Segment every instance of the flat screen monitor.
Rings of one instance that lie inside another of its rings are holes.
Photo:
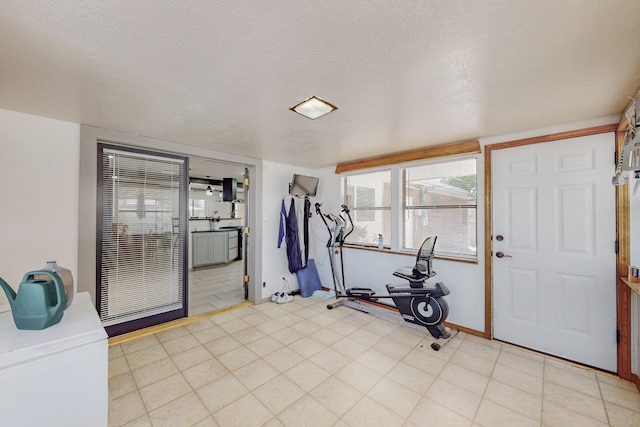
[[[319,178],[309,176],[294,174],[292,182],[290,186],[289,194],[296,196],[306,196],[315,197],[316,195]]]

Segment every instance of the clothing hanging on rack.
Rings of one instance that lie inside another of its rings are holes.
[[[308,197],[305,197],[304,202],[304,228],[303,232],[304,246],[304,265],[306,266],[308,262],[309,258],[309,220],[311,215],[310,206],[310,201]]]
[[[295,199],[292,197],[286,224],[286,240],[289,272],[294,273],[302,268],[302,260],[298,235],[298,228],[295,204]]]
[[[285,237],[286,231],[286,223],[287,217],[284,198],[282,200],[280,213],[279,230],[277,246],[277,248],[281,248],[281,245]]]

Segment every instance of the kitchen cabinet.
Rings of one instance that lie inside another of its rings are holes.
[[[231,261],[236,260],[238,257],[239,246],[238,243],[238,234],[235,230],[231,232],[229,232],[229,238],[228,242],[229,251],[228,260]]]
[[[193,253],[193,267],[225,263],[229,261],[229,231],[212,231],[210,232],[194,232],[192,237]]]
[[[0,393],[2,397],[0,425],[16,427],[49,426],[95,426],[106,427],[108,423],[108,353],[107,334],[102,326],[88,293],[84,292],[75,295],[72,304],[66,309],[60,322],[43,330],[17,330],[10,311],[0,313]]]

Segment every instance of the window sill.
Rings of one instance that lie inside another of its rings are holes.
[[[388,248],[381,249],[375,246],[369,246],[349,244],[344,244],[343,246],[344,248],[369,251],[401,255],[410,256],[416,257],[417,252],[398,251],[394,251]],[[443,260],[466,263],[471,264],[478,264],[479,261],[476,259],[471,259],[448,256],[435,255],[435,259]]]

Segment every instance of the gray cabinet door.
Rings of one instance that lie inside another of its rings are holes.
[[[212,258],[211,263],[224,263],[228,262],[228,232],[217,232],[215,233],[211,233],[211,244]]]
[[[211,244],[211,233],[206,233],[198,234],[194,233],[193,238],[193,266],[195,267],[203,265],[211,264],[213,256],[212,251],[213,246]]]

